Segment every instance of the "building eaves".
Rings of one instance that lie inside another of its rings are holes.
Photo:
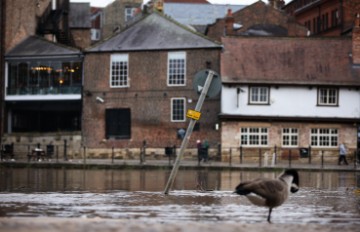
[[[158,13],[155,12],[145,16],[124,30],[109,38],[94,45],[86,50],[88,52],[103,52],[126,51],[166,50],[193,49],[208,48],[222,48],[221,44],[215,42],[201,34],[196,32],[185,26],[180,24],[173,20]]]

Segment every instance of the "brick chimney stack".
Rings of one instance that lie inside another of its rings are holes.
[[[234,22],[235,22],[234,18],[232,14],[232,10],[230,9],[229,8],[226,16],[225,19],[225,31],[226,35],[233,35],[234,33]]]
[[[354,26],[352,32],[352,56],[353,64],[360,64],[360,15],[358,12],[356,15]]]
[[[279,10],[284,6],[285,6],[285,1],[283,0],[268,0],[270,6],[271,6],[276,9],[280,9]]]

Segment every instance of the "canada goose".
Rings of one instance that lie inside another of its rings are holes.
[[[258,206],[264,206],[269,208],[269,212],[267,220],[270,224],[270,220],[272,209],[279,206],[284,203],[287,198],[288,198],[289,192],[294,193],[299,190],[299,176],[297,170],[288,169],[283,172],[277,179],[259,178],[252,181],[247,181],[239,184],[236,188],[235,193],[240,195],[244,195],[248,198],[250,202]]]

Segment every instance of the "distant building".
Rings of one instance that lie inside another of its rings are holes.
[[[293,0],[283,7],[286,12],[292,16],[300,23],[308,28],[312,35],[321,36],[338,36],[350,34],[353,27],[353,20],[354,16],[360,12],[360,2],[356,0],[324,0],[320,1],[308,0]]]
[[[102,33],[102,29],[104,21],[104,15],[103,8],[93,7],[91,7],[91,39],[92,43],[98,42],[98,41],[102,40],[103,36]]]
[[[0,86],[4,86],[4,79],[5,81],[4,74],[4,70],[5,64],[4,64],[5,44],[5,24],[6,20],[5,13],[5,7],[6,1],[1,1],[0,4]],[[4,88],[0,88],[0,118],[4,119],[4,97],[3,99],[4,93]],[[2,138],[4,131],[3,129],[4,123],[0,123],[0,141],[2,141]]]
[[[296,22],[294,18],[290,17],[284,12],[270,4],[267,4],[261,1],[258,1],[235,12],[229,9],[226,15],[222,18],[217,20],[214,24],[208,25],[206,35],[219,41],[222,36],[282,36],[280,37],[289,36],[307,36],[308,31],[306,27]]]
[[[102,31],[103,40],[104,39],[111,36],[115,33],[117,33],[123,30],[131,23],[133,18],[141,11],[141,6],[144,0],[115,0],[115,1],[106,6],[103,10],[104,16],[103,26]]]

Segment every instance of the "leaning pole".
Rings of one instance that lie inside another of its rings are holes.
[[[171,173],[164,191],[164,194],[168,194],[170,189],[171,188],[173,184],[179,168],[180,162],[190,139],[195,124],[197,120],[191,118],[184,138],[183,138],[180,150],[177,156]],[[201,92],[200,96],[197,103],[195,110],[195,112],[200,112],[203,104],[208,92],[211,83],[214,75],[214,71],[208,69],[208,73],[204,86],[198,86],[198,91]]]

